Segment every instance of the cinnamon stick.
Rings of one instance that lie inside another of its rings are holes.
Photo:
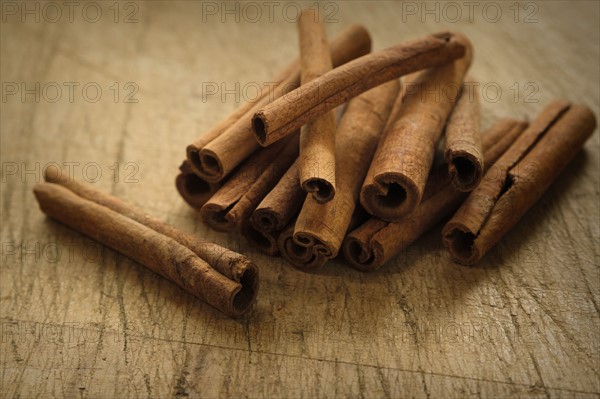
[[[292,221],[287,227],[282,230],[277,239],[278,247],[281,255],[289,264],[298,269],[307,272],[314,272],[322,269],[323,265],[333,258],[326,254],[327,250],[323,247],[312,247],[298,245],[293,237],[294,231],[295,221]],[[362,223],[367,219],[368,214],[359,205],[352,216],[348,229],[349,232]]]
[[[277,240],[281,231],[296,217],[306,196],[305,192],[301,188],[298,183],[298,159],[296,159],[272,190],[265,197],[253,212],[248,222],[242,225],[242,233],[250,243],[266,254],[274,256],[278,254]]]
[[[240,167],[217,192],[201,209],[201,216],[204,223],[215,230],[224,232],[232,231],[241,226],[242,222],[249,217],[251,213],[274,186],[297,156],[298,152],[298,133],[281,142],[266,149],[262,149],[246,160]]]
[[[296,267],[304,270],[313,270],[324,265],[326,261],[336,256],[355,210],[361,185],[378,142],[399,90],[399,82],[395,80],[370,90],[350,101],[339,125],[335,156],[337,170],[344,171],[338,175],[338,192],[330,202],[323,204],[311,196],[307,196],[295,224],[293,239],[296,245],[307,248],[318,260],[308,265],[307,269],[300,262],[292,263]]]
[[[483,157],[481,145],[481,137],[479,125],[479,100],[477,95],[469,96],[464,89],[449,119],[445,132],[445,159],[448,165],[449,173],[456,188],[461,191],[471,191],[478,186],[481,180],[483,172]]]
[[[376,270],[393,258],[441,221],[449,216],[460,204],[466,198],[467,194],[458,190],[451,182],[451,178],[445,165],[441,165],[438,169],[432,171],[425,190],[427,194],[417,209],[405,219],[397,223],[386,222],[378,218],[373,217],[347,235],[343,244],[343,252],[351,267],[364,271],[372,271]],[[483,136],[483,147],[487,166],[494,162],[514,141],[527,127],[527,122],[508,119],[503,119],[494,124]]]
[[[175,183],[177,190],[185,201],[193,208],[199,210],[222,185],[219,183],[210,183],[195,174],[192,169],[191,164],[188,160],[184,160],[180,166],[180,173],[176,176]]]
[[[427,68],[443,65],[463,56],[465,52],[465,45],[456,40],[456,34],[444,32],[427,36],[423,38],[407,42],[364,56],[332,70],[309,84],[292,91],[258,110],[253,119],[254,134],[260,145],[266,146],[284,137],[315,118],[358,95],[381,84],[412,72]]]
[[[56,168],[51,166],[46,169],[44,178],[47,182],[63,186],[83,198],[108,208],[150,228],[161,234],[171,237],[190,249],[220,273],[233,280],[247,285],[249,290],[254,290],[258,283],[258,271],[255,265],[246,257],[219,245],[200,239],[190,234],[182,232],[170,225],[148,215],[145,211],[123,201],[109,194],[97,190],[92,187],[65,176]]]
[[[197,174],[208,181],[216,182],[221,180],[243,161],[260,147],[254,138],[252,130],[252,118],[255,112],[260,108],[289,91],[299,86],[300,82],[300,73],[299,62],[295,61],[293,68],[288,68],[291,72],[275,87],[270,95],[265,96],[248,108],[244,108],[245,112],[225,130],[210,142],[202,146],[196,145],[188,146],[187,152],[188,158],[194,166]],[[369,35],[364,27],[357,25],[352,25],[331,42],[330,48],[333,65],[337,66],[370,52],[371,40]]]
[[[117,199],[74,181],[66,184],[61,180],[57,180],[59,184],[46,182],[35,184],[34,192],[42,211],[52,218],[120,252],[180,286],[180,287],[230,316],[237,317],[249,310],[255,299],[258,287],[258,270],[254,264],[246,258],[238,254],[234,257],[229,256],[235,263],[224,268],[228,275],[219,272],[197,253],[199,248],[204,251],[209,247],[195,241],[192,237],[150,217]],[[226,250],[221,254],[215,254],[215,247],[208,258],[215,258],[219,255],[230,255],[233,251]],[[85,198],[89,195],[97,196],[96,200]],[[102,201],[114,207],[103,206]],[[192,245],[188,247],[184,243],[189,241]],[[157,227],[162,231],[155,230],[150,225]],[[123,214],[115,209],[122,209]]]
[[[424,187],[431,168],[436,146],[447,118],[457,100],[456,96],[446,94],[449,87],[461,87],[466,72],[472,60],[472,51],[469,41],[462,35],[453,35],[451,41],[465,50],[464,57],[444,66],[430,69],[410,77],[406,85],[402,106],[395,121],[389,125],[378,147],[362,187],[360,198],[362,206],[371,214],[387,221],[398,221],[412,212],[422,200]]]
[[[312,195],[314,199],[321,203],[329,202],[335,196],[335,145],[336,123],[336,112],[334,109],[308,122],[301,130],[300,141],[299,174],[300,184],[303,190]],[[301,84],[305,85],[332,69],[331,54],[330,56],[324,25],[320,19],[318,13],[310,9],[304,9],[298,20],[298,25],[300,41]]]
[[[567,101],[558,100],[549,104],[537,117],[530,126],[494,165],[494,170],[487,173],[482,182],[469,196],[449,222],[443,228],[443,241],[455,261],[468,265],[478,262],[520,219],[544,192],[581,149],[596,128],[596,120],[590,109],[582,105],[572,105]]]

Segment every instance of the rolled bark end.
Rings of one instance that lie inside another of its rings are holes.
[[[316,201],[323,204],[330,201],[334,198],[335,194],[335,187],[328,181],[324,179],[314,178],[308,180],[303,183],[302,188],[305,191],[311,194]]]
[[[322,268],[328,259],[320,254],[316,254],[307,246],[298,245],[295,241],[293,236],[294,226],[293,224],[280,234],[278,240],[278,246],[282,257],[296,269],[306,272],[313,272]]]
[[[250,264],[243,273],[240,279],[241,289],[236,293],[235,293],[232,299],[232,316],[238,317],[248,311],[255,301],[258,292],[259,282],[257,266],[253,263]]]
[[[282,229],[279,225],[277,213],[272,211],[268,209],[258,209],[254,211],[250,219],[252,224],[255,228],[263,231],[268,232],[278,229]]]
[[[222,232],[229,232],[234,231],[237,225],[233,219],[228,214],[235,204],[225,208],[216,204],[206,203],[208,204],[203,205],[200,212],[203,222],[208,226],[217,231]]]
[[[481,257],[478,249],[475,243],[476,235],[460,224],[450,223],[443,228],[442,235],[444,244],[449,251],[453,260],[465,265],[471,265],[477,262]]]
[[[224,176],[224,170],[219,157],[210,150],[198,148],[193,145],[189,145],[186,150],[187,158],[193,172],[207,181],[212,183],[216,183],[222,180]]]
[[[262,231],[258,229],[250,222],[242,223],[242,233],[249,243],[262,252],[270,256],[275,256],[279,254],[279,249],[277,245],[277,237],[278,233],[274,231]]]
[[[374,253],[370,250],[369,245],[355,237],[347,236],[342,248],[345,257],[349,262],[351,267],[360,271],[366,272],[376,269],[374,261],[375,261]]]
[[[449,172],[455,187],[460,191],[471,191],[478,186],[481,180],[483,173],[482,165],[473,154],[466,152],[454,154],[449,165]]]
[[[214,192],[211,185],[201,178],[194,174],[179,173],[175,180],[175,184],[178,191],[184,200],[192,207],[197,209],[201,208]]]
[[[259,111],[259,112],[254,115],[252,121],[253,131],[258,142],[262,147],[268,146],[272,142],[267,142],[266,125],[265,117],[263,113]]]
[[[385,173],[375,177],[375,183],[364,187],[362,202],[366,210],[371,214],[378,217],[383,220],[391,222],[397,221],[409,214],[417,207],[421,200],[422,194],[419,189],[412,180],[401,174],[395,173]]]

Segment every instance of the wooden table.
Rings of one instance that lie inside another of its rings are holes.
[[[452,397],[599,397],[599,352],[599,139],[597,131],[583,151],[515,229],[474,269],[452,264],[441,245],[437,228],[377,273],[365,274],[351,270],[340,259],[315,276],[293,270],[280,259],[265,257],[239,237],[209,232],[175,192],[174,179],[186,145],[237,106],[235,95],[250,96],[253,82],[266,82],[298,52],[295,18],[298,7],[315,3],[129,2],[95,2],[72,5],[19,1],[2,3],[1,46],[2,265],[1,270],[1,390],[4,397]],[[501,116],[532,117],[549,99],[563,97],[587,104],[599,115],[599,2],[447,3],[354,2],[321,2],[330,36],[352,23],[362,23],[371,31],[375,50],[431,32],[448,29],[462,31],[472,39],[476,53],[472,74],[481,82],[483,128]],[[255,309],[242,320],[230,319],[136,263],[49,219],[40,212],[31,191],[46,166],[55,163],[74,176],[116,195],[181,228],[246,254],[260,265],[261,288]],[[206,95],[210,88],[218,87],[218,94]]]

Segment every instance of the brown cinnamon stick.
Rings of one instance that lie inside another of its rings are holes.
[[[370,90],[350,101],[339,125],[335,157],[338,170],[343,171],[338,178],[338,192],[330,202],[322,204],[310,195],[306,198],[296,222],[293,237],[295,244],[306,248],[319,260],[309,264],[307,269],[300,263],[291,263],[296,267],[304,270],[313,270],[324,265],[327,260],[336,257],[355,210],[361,185],[378,142],[399,90],[399,82],[395,80]]]
[[[451,178],[445,165],[441,165],[437,170],[432,171],[425,190],[428,194],[415,211],[401,222],[395,223],[386,222],[378,218],[373,217],[347,235],[343,244],[343,254],[353,268],[363,271],[372,271],[376,270],[396,256],[407,247],[453,212],[466,197],[467,193],[458,191],[451,183]],[[485,154],[486,166],[494,162],[514,141],[527,127],[527,123],[509,119],[503,119],[494,124],[483,136],[483,147]]]
[[[481,137],[479,123],[479,100],[477,95],[469,96],[464,89],[449,119],[445,132],[445,159],[448,165],[449,173],[456,188],[461,191],[471,191],[478,186],[481,180],[483,172],[483,157],[481,145]]]
[[[362,188],[360,196],[361,204],[371,214],[387,221],[397,221],[414,211],[422,199],[427,177],[431,168],[437,143],[441,135],[443,127],[458,97],[445,94],[448,87],[461,87],[463,79],[472,59],[472,50],[469,42],[464,36],[454,35],[451,41],[465,50],[464,57],[444,66],[433,68],[418,74],[412,75],[406,85],[402,106],[396,120],[388,126],[375,154]]]
[[[262,146],[266,146],[284,137],[308,122],[356,96],[381,84],[412,72],[427,68],[443,65],[463,56],[465,52],[464,44],[457,41],[455,34],[443,32],[427,36],[423,38],[407,42],[364,56],[332,70],[312,82],[293,91],[263,107],[253,117],[253,127],[256,138]]]
[[[246,257],[219,245],[203,240],[181,231],[149,215],[144,211],[109,194],[97,190],[92,187],[62,175],[58,169],[53,167],[48,167],[44,176],[47,182],[63,186],[83,198],[108,208],[150,228],[161,234],[171,237],[190,249],[220,273],[237,282],[245,282],[246,290],[255,290],[258,283],[258,268]]]
[[[298,155],[298,133],[288,139],[266,149],[262,149],[246,160],[219,190],[201,209],[201,216],[205,224],[218,231],[232,231],[241,226],[242,222],[250,217],[251,213],[274,186]]]
[[[313,119],[301,128],[299,164],[299,178],[302,189],[313,196],[318,202],[323,203],[330,201],[335,196],[335,145],[336,123],[336,111],[334,109]],[[301,84],[305,85],[332,69],[331,57],[327,43],[327,39],[323,22],[319,18],[319,13],[311,9],[304,9],[298,20],[300,43],[301,75]]]
[[[114,249],[138,262],[177,284],[184,289],[228,315],[236,317],[249,310],[255,299],[258,288],[258,269],[253,263],[243,256],[215,245],[210,246],[192,237],[146,215],[141,211],[109,195],[98,191],[75,181],[58,178],[55,183],[38,183],[34,188],[34,193],[43,212],[52,218]],[[222,270],[216,270],[206,259],[219,261]],[[230,259],[230,266],[218,260],[222,255]]]
[[[292,221],[279,235],[277,241],[279,250],[282,257],[295,268],[307,272],[315,272],[322,268],[325,263],[332,259],[326,253],[327,250],[323,247],[311,247],[298,245],[293,237],[294,231],[295,221]],[[368,214],[359,205],[352,216],[348,229],[349,232],[362,223],[367,219]]]
[[[248,223],[242,226],[242,232],[246,239],[264,253],[273,256],[279,252],[277,245],[277,240],[281,231],[296,217],[306,196],[305,192],[301,188],[298,183],[298,159],[296,159],[272,190],[265,197],[253,212]]]
[[[579,151],[595,129],[596,121],[593,113],[585,106],[575,105],[559,100],[551,103],[540,113],[530,126],[495,164],[492,171],[488,172],[481,183],[469,196],[449,222],[443,228],[443,240],[453,259],[461,263],[469,265],[476,263],[510,230],[539,198]]]
[[[199,210],[222,185],[219,183],[210,183],[195,174],[192,169],[190,161],[184,160],[180,166],[180,173],[176,176],[175,183],[177,190],[185,201],[192,207]]]
[[[289,91],[300,86],[300,73],[299,62],[295,61],[293,68],[288,68],[290,72],[273,91],[270,95],[265,96],[248,108],[244,108],[244,113],[231,124],[211,141],[204,145],[193,144],[187,148],[188,159],[194,166],[196,173],[208,181],[216,182],[221,180],[226,176],[245,159],[260,147],[254,138],[252,130],[252,118],[255,112],[260,108]],[[333,65],[337,66],[370,52],[371,40],[369,35],[364,27],[357,25],[352,25],[331,42],[330,48]]]

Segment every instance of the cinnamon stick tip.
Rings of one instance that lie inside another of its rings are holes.
[[[256,228],[252,222],[246,222],[242,224],[242,233],[247,240],[251,244],[257,248],[262,252],[270,256],[275,256],[279,254],[279,249],[277,243],[276,235],[270,232],[265,232],[260,230]]]
[[[217,204],[205,203],[200,210],[200,214],[203,222],[208,226],[217,231],[222,232],[229,232],[234,230],[237,226],[236,221],[231,218],[228,214],[229,208],[224,209]]]
[[[330,201],[334,198],[335,194],[335,189],[334,185],[330,182],[324,179],[316,178],[312,178],[302,182],[302,189],[306,192],[312,195],[315,200],[320,203],[326,203]]]
[[[442,235],[444,244],[448,250],[453,260],[464,265],[471,265],[480,260],[481,256],[479,250],[475,244],[475,240],[476,236],[463,225],[456,223],[449,223],[443,228]]]
[[[413,211],[420,202],[422,197],[422,192],[413,181],[402,174],[394,173],[384,173],[376,177],[374,184],[366,185],[361,192],[361,204],[369,213],[389,222],[398,221],[406,215]]]
[[[466,192],[471,191],[477,187],[481,180],[483,172],[483,166],[481,160],[476,157],[475,155],[465,151],[448,151],[445,156],[448,164],[449,174],[452,180],[453,185],[460,191]]]
[[[267,123],[265,119],[264,113],[260,110],[252,117],[252,125],[255,136],[259,144],[264,147],[270,144],[267,140]]]
[[[259,276],[258,267],[252,262],[249,261],[244,265],[245,269],[240,278],[240,290],[235,293],[232,300],[232,306],[231,315],[235,317],[239,317],[250,309],[256,300],[259,286]]]
[[[364,272],[372,271],[378,268],[374,262],[375,261],[373,252],[369,250],[369,248],[367,244],[356,238],[351,236],[347,236],[343,244],[342,249],[344,256],[352,268]]]

